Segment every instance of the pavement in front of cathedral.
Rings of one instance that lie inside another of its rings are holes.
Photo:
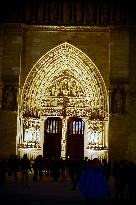
[[[19,173],[18,176],[18,181],[14,182],[13,176],[6,176],[6,182],[4,186],[1,190],[0,196],[2,200],[2,201],[1,205],[12,204],[16,205],[16,204],[20,205],[24,204],[25,205],[29,204],[30,205],[37,205],[44,204],[48,205],[55,204],[60,204],[75,205],[84,204],[84,200],[82,195],[81,195],[77,186],[76,190],[72,190],[72,185],[69,177],[68,176],[64,182],[61,178],[56,182],[53,182],[51,176],[48,176],[44,175],[42,181],[40,181],[39,177],[37,183],[33,183],[32,176],[34,175],[30,174],[29,175],[28,185],[23,185],[21,182],[21,173]],[[117,203],[113,203],[114,195],[114,181],[112,177],[111,176],[110,183],[110,190],[111,192],[109,200],[110,200],[110,204],[115,204]]]

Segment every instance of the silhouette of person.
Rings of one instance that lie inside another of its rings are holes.
[[[19,159],[17,155],[14,155],[13,160],[13,173],[15,182],[17,182],[17,175],[19,168]]]
[[[53,182],[57,182],[60,176],[60,167],[59,160],[56,158],[52,160],[51,165],[51,175],[53,179]]]
[[[109,183],[107,179],[107,178],[103,172],[103,169],[100,160],[97,158],[92,159],[94,160],[89,160],[86,168],[82,170],[79,179],[79,189],[81,193],[84,197],[85,199],[85,203],[87,204],[94,203],[92,204],[98,203],[103,201],[107,198],[109,191]]]
[[[32,167],[34,172],[33,179],[33,183],[36,182],[37,182],[38,170],[38,157],[35,158],[37,159],[35,159],[33,164]]]
[[[24,154],[23,158],[20,160],[20,166],[22,174],[22,181],[23,185],[25,181],[26,186],[28,182],[28,170],[32,171],[31,170],[31,168],[30,161],[27,156],[27,154]]]
[[[6,176],[7,166],[6,160],[4,158],[0,157],[0,189],[1,189],[1,188],[4,184],[6,180]],[[0,190],[0,191],[1,191],[1,190]]]
[[[8,176],[12,176],[13,170],[13,155],[12,153],[8,159],[7,165],[8,171]]]

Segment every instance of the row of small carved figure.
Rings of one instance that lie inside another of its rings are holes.
[[[106,146],[94,145],[89,146],[89,144],[86,149],[100,150],[108,149],[107,148]]]
[[[26,143],[28,144],[23,143],[22,144],[18,144],[17,147],[20,148],[40,148],[39,144],[35,143]]]

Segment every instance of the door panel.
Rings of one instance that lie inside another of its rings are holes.
[[[84,121],[80,118],[71,118],[68,120],[67,139],[67,149],[66,154],[68,158],[68,155],[70,159],[75,160],[82,160],[84,157]]]
[[[61,156],[61,145],[62,129],[62,122],[60,118],[58,117],[48,117],[45,122],[44,129],[44,156],[48,158],[60,158]]]

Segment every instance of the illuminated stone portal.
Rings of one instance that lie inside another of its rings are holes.
[[[85,122],[84,137],[84,157],[92,158],[96,157],[103,158],[107,158],[108,154],[108,98],[106,88],[102,76],[95,65],[87,55],[75,47],[66,42],[54,48],[44,55],[33,67],[27,77],[22,90],[20,94],[21,100],[19,107],[18,124],[17,147],[17,153],[22,156],[26,152],[30,158],[34,158],[39,154],[43,155],[44,130],[44,121],[50,116],[55,117],[60,117],[62,120],[61,158],[66,158],[67,140],[67,122],[70,117],[79,117]]]

